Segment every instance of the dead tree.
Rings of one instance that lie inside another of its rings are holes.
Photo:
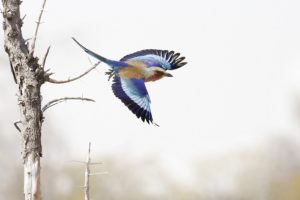
[[[80,187],[84,188],[84,200],[90,200],[90,176],[103,175],[108,174],[108,172],[101,172],[91,173],[90,165],[99,165],[103,163],[101,162],[91,162],[91,142],[89,142],[88,154],[87,157],[86,161],[72,161],[74,162],[82,164],[84,164],[86,168],[85,167],[84,180],[84,185]]]
[[[66,83],[77,80],[95,68],[100,63],[97,63],[91,68],[81,75],[77,77],[63,81],[55,80],[49,77],[53,74],[44,69],[47,56],[50,48],[47,49],[46,53],[41,62],[39,60],[34,54],[37,35],[46,0],[44,0],[43,5],[38,20],[34,36],[29,45],[27,44],[22,35],[22,26],[23,22],[20,16],[20,8],[21,0],[2,0],[3,8],[2,12],[3,18],[4,42],[4,47],[9,57],[10,65],[14,80],[18,87],[18,103],[20,111],[20,119],[15,124],[16,128],[21,132],[22,155],[24,162],[24,194],[25,200],[41,200],[40,174],[41,170],[40,165],[40,159],[42,155],[42,146],[41,142],[43,117],[43,112],[52,106],[63,101],[68,100],[80,99],[81,100],[93,101],[92,99],[77,97],[65,97],[51,101],[43,107],[42,106],[41,86],[46,82],[57,84],[62,83]]]

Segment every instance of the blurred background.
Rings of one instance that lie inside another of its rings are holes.
[[[78,81],[62,85],[44,84],[42,88],[43,104],[55,98],[71,96],[81,96],[95,99],[96,103],[72,101],[60,104],[46,111],[43,129],[42,187],[44,199],[83,199],[83,188],[84,166],[71,161],[87,159],[88,141],[92,142],[92,161],[101,161],[102,165],[93,167],[92,172],[109,172],[105,175],[91,177],[91,199],[112,199],[221,200],[300,200],[300,57],[300,2],[295,0],[278,1],[270,0],[255,0],[251,1],[233,0],[224,1],[220,0],[205,1],[187,0],[143,1],[139,0],[81,1],[68,1],[48,0],[39,31],[35,55],[42,58],[50,44],[51,48],[45,68],[54,72],[53,78],[63,80],[79,74],[92,66],[87,55],[71,40],[72,35],[88,48],[108,58],[116,59],[138,50],[150,48],[175,50],[185,56],[189,64],[173,72],[174,77],[148,84],[147,88],[152,100],[152,111],[155,122],[161,127],[152,126],[141,122],[112,94],[111,83],[103,73],[109,68],[102,63],[97,69]],[[20,136],[12,123],[20,118],[17,103],[17,87],[14,83],[6,53],[2,47],[0,57],[0,199],[22,199],[23,174],[20,143]],[[23,2],[21,8],[24,18],[23,35],[26,40],[33,37],[37,20],[43,1],[29,0]],[[3,46],[3,32],[0,30],[0,46]]]

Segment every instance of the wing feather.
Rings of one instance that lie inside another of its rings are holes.
[[[166,70],[173,70],[181,67],[187,63],[185,62],[181,62],[186,58],[184,57],[180,57],[180,53],[176,53],[173,51],[162,50],[152,49],[148,49],[144,50],[138,51],[137,52],[127,55],[120,59],[121,62],[125,62],[129,60],[135,60],[144,62],[148,67],[157,66],[155,67],[160,67]]]
[[[133,79],[135,78],[125,80],[117,76],[115,76],[113,81],[112,88],[113,91],[116,97],[120,99],[137,117],[137,118],[141,118],[142,121],[147,121],[147,123],[153,123],[153,120],[150,108],[150,104],[151,102],[147,90],[145,86],[144,80],[140,79]]]

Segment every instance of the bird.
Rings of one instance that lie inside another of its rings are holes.
[[[165,77],[174,77],[166,71],[170,70],[174,70],[182,67],[188,63],[183,61],[186,59],[178,53],[173,51],[154,49],[147,49],[138,51],[125,56],[118,61],[108,59],[86,48],[73,37],[71,38],[89,55],[108,65],[111,68],[105,74],[109,76],[108,80],[113,79],[112,88],[114,95],[122,101],[132,112],[138,118],[145,122],[157,125],[158,124],[154,123],[150,107],[151,101],[145,83],[159,80]]]

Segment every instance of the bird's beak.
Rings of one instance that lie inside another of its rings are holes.
[[[173,77],[173,75],[169,73],[165,73],[164,76],[169,77]]]

